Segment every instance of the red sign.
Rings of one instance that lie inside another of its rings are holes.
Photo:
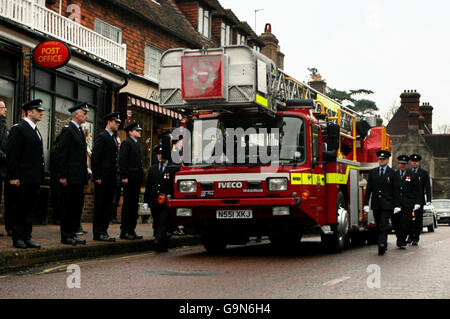
[[[186,100],[213,99],[221,99],[225,98],[223,84],[223,55],[206,55],[204,56],[188,56],[182,57],[182,98]]]
[[[71,57],[71,53],[69,47],[65,44],[59,41],[45,41],[36,46],[36,47],[33,51],[33,61],[42,67],[52,69],[61,67],[65,65],[69,61]]]

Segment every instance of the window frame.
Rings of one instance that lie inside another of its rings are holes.
[[[144,77],[145,77],[157,83],[159,83],[159,79],[160,61],[162,56],[163,50],[151,44],[146,44],[145,49],[144,73]],[[158,55],[159,53],[159,61],[154,61],[156,62],[155,66],[156,70],[155,74],[152,74],[152,70],[153,68],[151,64],[151,54],[153,49]]]
[[[198,14],[198,27],[197,29],[199,33],[203,36],[207,38],[210,38],[211,34],[211,10],[206,9],[202,6],[199,5]],[[207,22],[207,26],[205,26],[205,21]],[[207,30],[204,29],[207,28]]]
[[[96,17],[95,16],[94,25],[94,31],[111,40],[119,44],[122,44],[123,40],[123,31],[122,29],[111,24]],[[109,36],[106,35],[102,32],[104,27],[106,27],[110,28],[115,31],[117,31],[118,38],[117,40],[113,39]],[[100,30],[97,28],[100,27]]]

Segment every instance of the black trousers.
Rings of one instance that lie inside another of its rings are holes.
[[[12,219],[12,214],[13,202],[11,202],[11,196],[13,196],[13,194],[11,191],[11,187],[12,187],[7,179],[0,178],[0,197],[1,199],[2,190],[4,190],[4,217],[5,227],[6,231],[11,231],[13,230]]]
[[[125,233],[134,233],[136,228],[138,216],[139,201],[140,189],[140,184],[136,183],[130,183],[123,186],[124,194],[124,199],[122,208],[121,231]]]
[[[153,206],[151,209],[153,220],[153,226],[155,241],[157,243],[163,247],[167,247],[168,242],[167,233],[170,227],[170,222],[169,213],[167,207],[163,206]]]
[[[410,227],[411,213],[413,209],[412,207],[401,207],[402,210],[396,214],[393,214],[392,219],[392,224],[394,228],[396,234],[397,240],[397,246],[404,245],[406,245],[406,240],[409,230]]]
[[[61,230],[61,238],[63,239],[76,237],[76,233],[79,229],[84,202],[84,185],[72,184],[65,186],[67,187],[62,186],[62,191],[64,199],[64,208],[62,211],[60,228]]]
[[[54,224],[60,223],[61,221],[62,212],[64,208],[64,200],[63,187],[57,178],[51,178],[50,189],[50,199],[52,207],[52,219]]]
[[[117,186],[116,185],[116,190],[115,190],[113,202],[111,214],[110,218],[111,222],[113,220],[117,220],[117,210],[120,202],[121,192],[122,194],[122,189],[121,185]]]
[[[106,235],[108,229],[111,216],[112,209],[115,191],[117,187],[115,182],[102,182],[102,184],[95,184],[94,216],[93,219],[93,232],[94,236],[102,235]]]
[[[420,235],[423,229],[423,206],[421,206],[418,210],[414,212],[415,216],[411,218],[409,230],[409,238],[415,242],[419,242],[420,238]]]
[[[13,241],[22,240],[26,241],[31,240],[32,228],[32,217],[37,207],[37,201],[40,188],[40,184],[22,184],[18,187],[10,186],[11,196],[9,201],[14,203],[12,210],[12,225],[13,235],[12,237]]]
[[[390,219],[392,215],[392,211],[390,210],[383,210],[379,209],[373,211],[376,224],[376,228],[378,241],[378,246],[382,245],[387,248],[387,241],[389,229],[389,219]]]

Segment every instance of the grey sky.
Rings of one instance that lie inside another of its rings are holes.
[[[401,93],[405,90],[417,90],[421,95],[421,103],[428,102],[434,107],[433,120],[433,127],[450,122],[450,109],[447,102],[450,96],[450,45],[448,36],[450,29],[450,2],[442,0],[421,1],[417,0],[301,0],[297,1],[287,0],[219,0],[223,7],[232,9],[239,19],[248,22],[254,29],[255,23],[255,9],[265,9],[257,13],[257,22],[256,33],[261,34],[264,30],[265,23],[271,23],[273,32],[280,42],[281,49],[285,56],[285,70],[288,74],[301,81],[306,81],[309,74],[307,68],[316,67],[327,82],[328,86],[341,90],[360,89],[371,89],[376,94],[366,97],[376,102],[382,115],[395,101],[399,106]]]

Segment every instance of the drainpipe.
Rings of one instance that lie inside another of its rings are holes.
[[[119,98],[120,90],[127,86],[129,81],[129,78],[128,73],[124,78],[124,83],[118,87],[114,90],[115,103],[114,108],[114,112],[117,112],[119,109]]]

